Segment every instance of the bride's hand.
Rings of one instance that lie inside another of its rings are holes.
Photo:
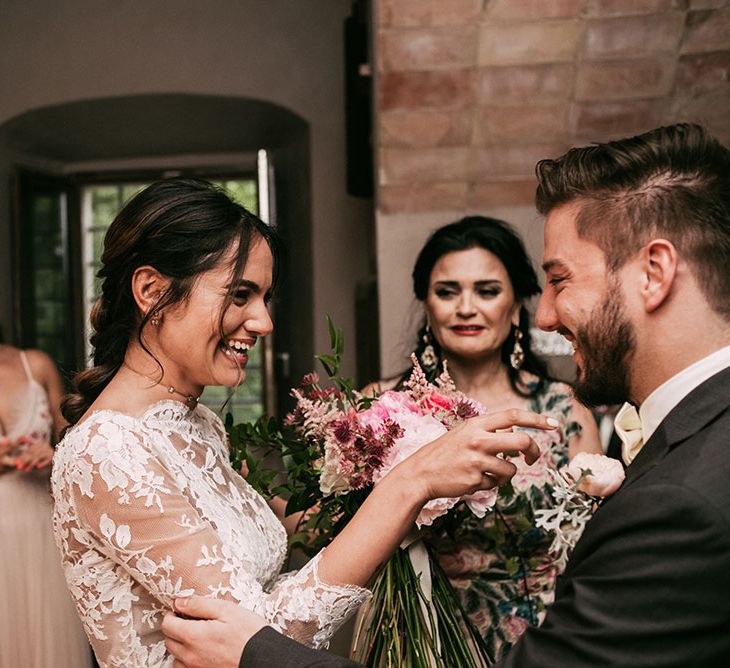
[[[558,427],[557,420],[516,408],[475,417],[468,420],[419,450],[394,468],[389,475],[399,476],[405,483],[416,486],[416,494],[425,501],[446,497],[458,497],[507,483],[517,471],[514,464],[498,456],[502,453],[522,453],[528,464],[532,464],[540,456],[538,446],[528,433],[523,431],[511,431],[515,427],[550,430]]]

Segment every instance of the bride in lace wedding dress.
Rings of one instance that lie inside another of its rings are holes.
[[[149,186],[126,205],[107,232],[102,260],[102,295],[92,313],[94,366],[75,378],[76,393],[65,400],[64,415],[72,426],[56,450],[52,480],[55,503],[54,528],[68,586],[101,667],[173,666],[160,629],[163,615],[173,608],[175,598],[194,594],[229,599],[258,613],[281,632],[313,647],[325,647],[332,633],[370,594],[363,588],[377,566],[398,546],[425,500],[486,489],[512,476],[514,466],[495,456],[502,451],[522,451],[532,461],[538,450],[524,433],[495,433],[514,424],[551,429],[545,418],[525,412],[479,418],[439,439],[397,467],[380,483],[336,541],[297,572],[281,575],[287,543],[285,530],[266,503],[228,463],[226,434],[219,418],[197,400],[206,384],[235,386],[244,381],[248,349],[273,329],[266,306],[276,278],[277,240],[269,228],[210,184],[193,179],[170,179]]]

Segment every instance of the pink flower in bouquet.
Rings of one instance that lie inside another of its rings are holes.
[[[487,512],[493,508],[496,502],[498,494],[498,490],[496,487],[488,490],[481,490],[470,495],[464,496],[463,499],[467,506],[476,517],[483,518]]]
[[[402,436],[403,432],[398,415],[408,415],[417,408],[413,402],[404,401],[394,392],[383,401],[377,400],[366,410],[358,413],[353,409],[336,415],[326,423],[325,453],[320,474],[320,488],[325,495],[345,493],[352,490],[361,489],[373,484],[373,479],[388,456],[395,441]]]
[[[404,393],[394,392],[387,392],[380,398],[385,398],[385,405],[377,408],[376,405],[380,400],[374,403],[369,410],[375,409],[380,416],[386,414],[403,429],[402,437],[396,439],[392,447],[386,455],[383,464],[373,475],[373,483],[377,484],[393,468],[426,445],[446,433],[447,429],[441,421],[429,413],[423,414],[414,410],[415,405]],[[434,520],[445,514],[459,502],[460,498],[440,498],[431,500],[423,507],[416,521],[417,526],[430,526]],[[496,499],[496,490],[486,490],[462,498],[475,515],[483,517],[487,510],[493,507]]]
[[[319,375],[315,372],[311,372],[304,375],[300,383],[301,387],[307,387],[313,385],[319,384]]]
[[[405,410],[397,414],[391,414],[391,418],[398,423],[403,430],[403,434],[394,444],[380,468],[373,477],[373,481],[377,483],[394,467],[425,445],[435,440],[447,432],[446,427],[437,419],[431,415]]]
[[[322,389],[309,385],[313,389],[306,390],[305,395],[308,399],[315,401],[325,401],[332,397],[336,394],[336,389],[331,387]]]
[[[425,445],[437,439],[462,420],[486,412],[481,405],[466,398],[453,387],[453,382],[444,373],[435,386],[428,382],[420,368],[415,365],[413,374],[403,391],[386,391],[364,409],[358,404],[345,402],[345,394],[330,388],[324,390],[318,386],[314,374],[307,377],[300,388],[291,392],[297,401],[295,409],[287,416],[286,422],[300,435],[319,446],[320,454],[311,464],[319,474],[319,488],[325,496],[338,496],[376,484],[394,467]],[[474,514],[481,517],[494,506],[497,490],[487,490],[463,497],[435,499],[426,504],[417,520],[418,525],[430,525],[438,517],[446,513],[462,499]]]
[[[436,519],[446,514],[461,500],[457,498],[440,498],[431,500],[424,505],[416,519],[416,524],[418,528],[425,526],[431,526]]]
[[[342,445],[348,444],[352,442],[356,436],[357,430],[357,424],[353,414],[340,420],[335,421],[332,426],[333,435],[336,441]]]
[[[434,391],[432,391],[421,400],[420,404],[431,412],[439,410],[450,411],[454,408],[454,402],[449,397]]]
[[[349,478],[352,489],[361,489],[374,484],[374,478],[391,451],[395,441],[403,435],[403,429],[397,422],[391,419],[385,419],[377,431],[369,425],[359,425],[354,441],[346,445],[341,445],[340,450],[343,457],[341,469]]]
[[[458,419],[466,419],[486,413],[486,410],[478,401],[469,399],[464,397],[457,402],[454,408],[454,413]]]
[[[421,412],[417,404],[410,396],[403,392],[389,390],[380,395],[367,409],[358,413],[357,418],[358,422],[363,426],[370,426],[376,431],[380,430],[384,422],[391,420],[399,422],[399,419],[409,414],[419,415]]]
[[[564,470],[574,481],[579,479],[584,472],[589,472],[577,488],[593,497],[605,497],[614,493],[623,483],[625,476],[623,466],[619,461],[603,455],[580,452],[573,458]]]

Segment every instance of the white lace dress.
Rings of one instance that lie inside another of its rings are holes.
[[[298,572],[280,575],[286,552],[286,536],[284,528],[262,498],[229,465],[224,426],[214,413],[201,404],[192,411],[178,401],[164,401],[152,406],[138,419],[113,411],[98,411],[69,431],[57,448],[51,480],[55,502],[54,531],[62,556],[66,580],[101,667],[170,667],[173,659],[166,652],[160,626],[175,597],[194,593],[232,600],[260,614],[283,633],[314,647],[326,646],[332,633],[370,594],[360,587],[334,586],[321,581],[318,575],[319,554]]]

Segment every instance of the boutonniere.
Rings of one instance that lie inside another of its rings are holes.
[[[569,556],[582,533],[585,525],[603,500],[617,491],[623,482],[625,477],[623,466],[619,461],[600,454],[579,453],[567,466],[559,470],[549,469],[554,483],[552,493],[555,503],[555,507],[535,511],[536,525],[554,535],[549,551],[556,561],[558,568],[562,571],[566,566]]]

